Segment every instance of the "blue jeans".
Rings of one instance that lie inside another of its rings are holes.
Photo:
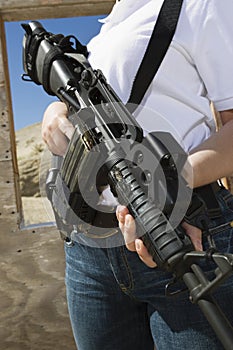
[[[171,275],[158,268],[152,269],[143,264],[136,253],[128,251],[124,245],[113,248],[103,248],[91,247],[75,241],[72,247],[65,246],[66,256],[66,279],[68,306],[73,332],[78,350],[153,350],[155,345],[157,350],[180,350],[184,349],[201,350],[219,350],[223,348],[199,307],[188,300],[188,293],[182,293],[175,297],[167,297],[164,292],[166,284],[171,280]],[[233,277],[230,277],[217,291],[214,296],[221,308],[233,325]],[[212,227],[233,219],[233,197],[226,189],[218,191],[219,202],[222,208],[223,216],[219,221],[212,222]],[[215,233],[214,238],[218,251],[233,253],[233,229],[229,228]]]

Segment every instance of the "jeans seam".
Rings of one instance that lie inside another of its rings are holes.
[[[129,282],[128,286],[124,286],[122,289],[122,284],[120,284],[121,289],[125,292],[129,292],[133,290],[134,288],[134,284],[132,272],[129,265],[128,260],[125,253],[124,248],[124,246],[123,245],[120,249],[121,251],[121,255],[123,259],[125,266],[128,277]]]

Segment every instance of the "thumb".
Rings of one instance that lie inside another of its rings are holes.
[[[62,117],[59,117],[58,126],[58,127],[63,134],[69,139],[71,139],[71,138],[73,134],[75,129],[71,122],[66,118]]]
[[[136,250],[140,258],[148,267],[153,268],[157,266],[157,264],[155,262],[152,258],[152,257],[149,253],[147,249],[143,243],[141,239],[137,239],[136,238],[135,243]]]

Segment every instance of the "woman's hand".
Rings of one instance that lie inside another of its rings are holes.
[[[57,101],[49,105],[45,111],[42,123],[42,137],[51,152],[57,155],[63,156],[66,151],[68,143],[68,139],[70,139],[73,133],[74,128],[67,118],[67,108],[65,104],[61,102]]]
[[[134,218],[130,215],[128,210],[126,207],[122,206],[118,206],[116,212],[117,218],[119,222],[119,227],[121,230],[128,250],[137,252],[137,253],[142,261],[149,267],[153,268],[157,266],[148,252],[147,249],[143,243],[141,239],[137,238],[136,233],[136,226]]]
[[[149,267],[153,268],[157,266],[152,257],[147,250],[141,239],[137,238],[136,231],[136,226],[134,218],[130,215],[128,209],[124,206],[118,206],[116,214],[119,222],[119,227],[122,231],[127,248],[131,251],[136,251],[142,261]],[[202,249],[202,233],[200,229],[184,222],[182,225],[185,229],[186,233],[190,238],[196,250],[201,251]]]

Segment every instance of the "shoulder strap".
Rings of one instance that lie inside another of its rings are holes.
[[[130,111],[133,112],[140,103],[143,97],[154,77],[166,53],[175,32],[180,12],[182,5],[183,0],[164,0],[163,4],[150,39],[145,53],[136,75],[128,102]]]

